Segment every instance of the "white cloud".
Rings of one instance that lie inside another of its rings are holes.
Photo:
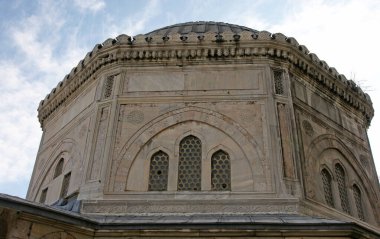
[[[41,135],[37,114],[37,108],[40,102],[51,90],[76,64],[85,54],[85,50],[80,49],[77,45],[76,39],[61,33],[65,23],[62,17],[61,5],[51,2],[43,2],[37,13],[19,21],[9,29],[11,41],[14,45],[15,54],[6,59],[0,60],[0,109],[2,113],[0,117],[0,159],[0,180],[2,184],[29,180],[34,163]]]
[[[63,13],[61,9],[61,5],[50,2],[43,2],[40,10],[36,15],[32,15],[11,28],[10,33],[17,50],[21,52],[23,56],[22,62],[29,67],[34,67],[33,72],[37,72],[50,75],[49,80],[50,84],[56,84],[58,79],[63,78],[75,65],[85,54],[85,50],[78,47],[76,43],[77,39],[71,36],[71,32],[68,34],[63,34],[63,28],[65,24]],[[76,31],[75,26],[69,29],[74,32]],[[56,54],[57,51],[62,51],[62,54]],[[53,14],[46,14],[47,11]]]
[[[270,21],[266,18],[264,13],[260,9],[260,7],[263,3],[263,1],[245,1],[236,8],[233,8],[226,13],[226,22],[240,25],[252,28],[258,30],[267,30],[270,25]]]
[[[155,17],[161,14],[160,5],[161,2],[157,0],[150,0],[142,10],[136,12],[132,15],[127,17],[123,20],[113,18],[109,13],[107,23],[107,29],[104,33],[105,39],[113,36],[115,37],[121,34],[127,34],[131,36],[135,36],[137,34],[142,34],[146,27],[149,22]]]
[[[41,98],[41,92],[45,92],[48,90],[46,86],[38,82],[29,82],[20,70],[17,65],[7,62],[1,61],[0,64],[0,112],[1,110],[0,119],[1,130],[0,135],[0,150],[1,154],[0,167],[0,173],[1,183],[14,182],[20,180],[29,179],[37,150],[40,135],[41,135],[36,118],[37,113],[35,107]]]
[[[104,8],[105,8],[106,5],[104,1],[100,0],[74,0],[74,4],[80,8],[80,9],[84,11],[88,10],[94,12],[96,12]]]
[[[51,39],[41,39],[41,32],[44,27],[44,19],[32,16],[23,23],[22,26],[14,27],[12,31],[12,37],[18,49],[22,51],[28,60],[32,62],[39,70],[48,71],[57,68],[56,64],[52,59],[52,52]]]

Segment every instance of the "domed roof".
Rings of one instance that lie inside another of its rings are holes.
[[[258,31],[250,28],[233,24],[225,23],[221,22],[205,21],[199,21],[195,22],[189,22],[171,25],[155,30],[145,34],[150,36],[157,35],[162,35],[166,36],[167,35],[178,34],[183,35],[187,34],[192,33],[200,34],[209,32],[216,33],[231,32],[235,33],[239,33],[243,31],[249,31],[255,33],[259,32]]]

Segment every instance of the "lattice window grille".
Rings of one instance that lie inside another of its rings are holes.
[[[108,76],[104,83],[104,85],[103,98],[106,99],[110,97],[112,93],[113,86],[114,80],[114,76],[110,76],[109,78]]]
[[[278,70],[274,70],[273,72],[274,76],[275,89],[275,93],[279,95],[284,95],[284,92],[283,71]]]
[[[63,168],[64,163],[64,159],[62,157],[57,164],[56,169],[55,167],[54,178],[55,178],[59,176],[60,175],[61,175]]]
[[[211,162],[211,189],[217,191],[230,191],[231,189],[231,171],[230,160],[229,155],[225,152],[221,150],[218,151],[212,155]]]
[[[323,169],[321,173],[322,177],[323,186],[325,199],[327,204],[332,207],[334,207],[334,203],[332,191],[332,178],[329,172],[325,169]]]
[[[60,198],[65,198],[67,195],[69,187],[71,175],[71,173],[69,173],[65,175],[63,179],[61,191],[60,196]]]
[[[335,166],[335,171],[337,178],[339,193],[341,204],[343,211],[349,214],[350,214],[350,209],[348,199],[347,191],[346,187],[346,183],[345,174],[343,169],[341,165],[337,164]]]
[[[151,159],[150,163],[149,180],[148,190],[151,191],[163,191],[167,190],[168,180],[169,157],[167,154],[162,151],[159,151],[152,156]]]
[[[178,191],[201,191],[201,168],[202,148],[201,141],[197,137],[190,135],[181,140],[179,147],[179,153],[178,176],[178,186],[177,184]]]
[[[360,190],[357,185],[353,185],[353,192],[356,206],[359,219],[364,221],[364,213],[362,205],[362,199]]]
[[[47,194],[48,188],[44,188],[46,189],[43,189],[41,193],[39,202],[41,203],[45,203]]]

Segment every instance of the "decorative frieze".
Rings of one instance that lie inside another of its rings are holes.
[[[259,31],[248,29],[233,34],[228,31],[219,33],[207,32],[198,34],[194,33],[187,35],[180,34],[166,35],[161,35],[157,33],[131,37],[123,34],[113,39],[108,39],[102,44],[97,44],[94,48],[58,85],[39,105],[39,119],[42,126],[45,120],[53,114],[65,101],[74,97],[75,93],[83,84],[92,81],[95,73],[104,66],[126,62],[130,65],[140,64],[140,62],[146,62],[153,65],[175,60],[181,60],[181,64],[187,61],[201,63],[222,59],[223,61],[230,59],[237,63],[257,58],[267,57],[289,62],[334,93],[354,108],[363,113],[369,125],[374,113],[371,100],[353,81],[348,80],[337,72],[335,68],[330,67],[315,54],[310,52],[305,46],[299,45],[295,39],[279,33],[272,34],[266,31]]]
[[[233,213],[237,214],[246,213],[254,214],[259,213],[298,213],[298,205],[294,202],[279,201],[275,203],[265,203],[271,200],[251,201],[241,201],[238,203],[230,201],[193,200],[181,201],[172,200],[158,201],[136,201],[105,201],[94,203],[90,201],[83,203],[81,212],[88,214],[98,213],[99,214],[124,214],[145,213],[149,214],[166,213],[176,214],[177,213],[213,213],[217,212],[225,214],[228,213]]]

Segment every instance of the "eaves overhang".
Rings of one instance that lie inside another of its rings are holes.
[[[114,39],[110,38],[101,44],[97,44],[71,71],[40,103],[38,110],[38,117],[42,127],[45,121],[53,116],[55,112],[78,94],[84,86],[95,80],[97,74],[102,68],[120,65],[141,66],[154,65],[163,66],[172,64],[177,66],[179,61],[183,64],[210,64],[231,62],[237,64],[251,62],[256,59],[272,59],[279,60],[289,63],[339,98],[354,109],[362,113],[368,127],[373,117],[374,111],[370,97],[352,80],[348,80],[344,75],[340,74],[334,67],[330,67],[325,61],[319,59],[317,55],[310,52],[305,46],[301,45],[292,37],[288,37],[281,33],[271,33],[267,31],[258,31],[245,27],[226,23],[208,22],[189,22],[165,27],[145,34],[134,36],[120,35]]]
[[[353,238],[380,238],[380,233],[369,229],[355,223],[322,218],[318,218],[295,214],[200,214],[183,214],[172,215],[168,214],[150,215],[107,215],[89,214],[85,215],[67,211],[39,203],[29,201],[16,197],[4,194],[0,194],[0,209],[5,210],[9,210],[17,214],[20,219],[38,223],[43,223],[57,225],[61,228],[77,228],[84,231],[101,235],[113,232],[131,236],[134,235],[180,235],[227,236],[263,236],[267,235],[276,236],[293,236],[298,235],[314,237],[319,236],[349,236]]]

